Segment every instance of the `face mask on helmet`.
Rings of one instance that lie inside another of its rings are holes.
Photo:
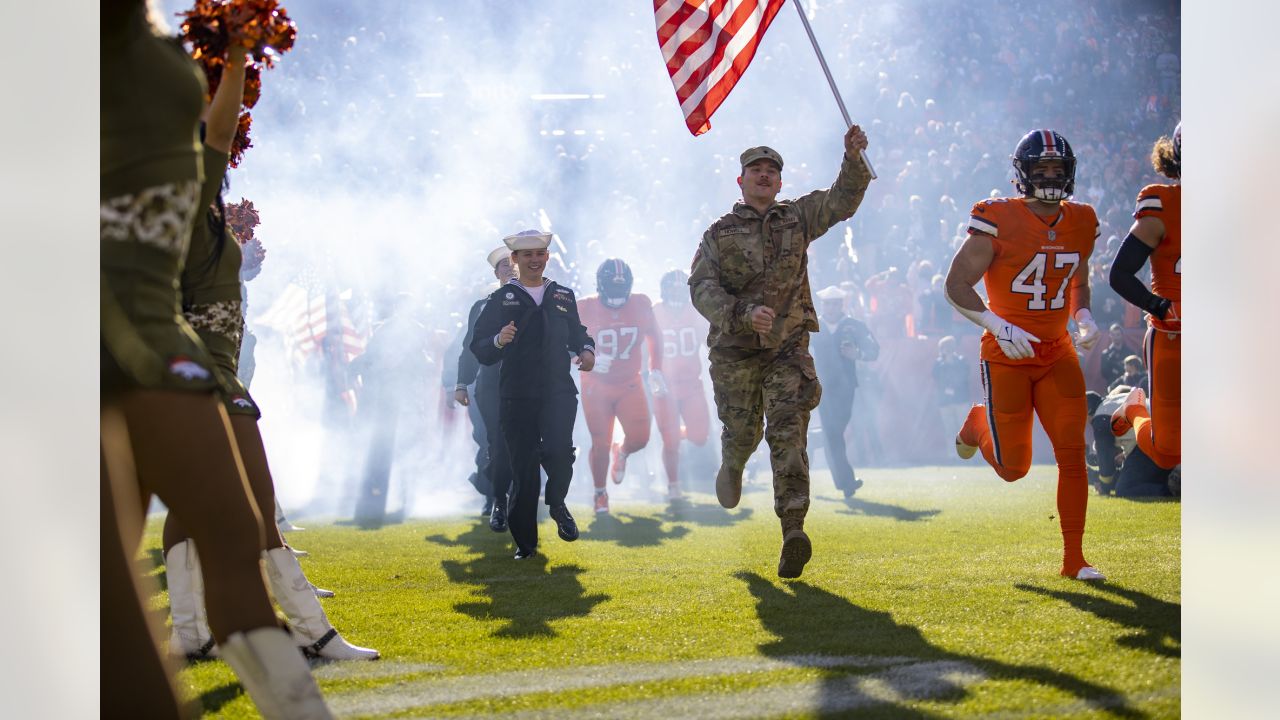
[[[688,277],[682,270],[672,270],[662,276],[660,288],[661,296],[664,303],[673,306],[681,306],[689,302]]]
[[[618,308],[627,302],[631,293],[633,282],[633,276],[630,267],[623,261],[619,259],[610,259],[603,262],[597,272],[597,290],[603,304],[611,308]]]
[[[1073,194],[1076,168],[1076,158],[1065,138],[1051,130],[1035,130],[1027,134],[1019,143],[1011,159],[1015,172],[1014,186],[1026,197],[1051,202],[1065,200]],[[1050,178],[1036,170],[1036,164],[1043,160],[1062,160],[1062,172],[1058,177]]]

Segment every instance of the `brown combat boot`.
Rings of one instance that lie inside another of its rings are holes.
[[[803,529],[804,514],[793,511],[787,511],[781,519],[783,541],[778,570],[779,577],[786,579],[800,578],[804,565],[810,560],[812,553],[812,546],[809,538]]]
[[[726,463],[722,461],[716,480],[716,494],[719,502],[725,509],[731,509],[737,506],[740,500],[742,487],[742,468],[733,469]]]

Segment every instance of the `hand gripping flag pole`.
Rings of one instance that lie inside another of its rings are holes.
[[[832,91],[847,128],[852,126],[852,122],[817,41],[806,14],[799,0],[793,0],[799,14],[805,30],[815,51],[819,62]],[[872,180],[878,177],[870,160],[865,151],[861,150],[860,155],[869,172]]]

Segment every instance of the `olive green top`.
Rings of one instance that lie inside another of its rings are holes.
[[[186,53],[177,39],[158,36],[146,18],[145,2],[104,2],[101,7],[100,120],[101,158],[100,199],[104,199],[134,193],[148,187],[200,178],[202,173],[198,139],[199,119],[207,86],[202,72]]]
[[[212,261],[216,248],[215,239],[208,222],[208,209],[221,191],[221,183],[227,171],[229,155],[204,145],[203,158],[206,175],[201,191],[200,211],[194,225],[186,262],[181,278],[182,304],[184,311],[208,314],[212,309],[206,306],[223,305],[222,312],[230,308],[226,303],[233,303],[235,312],[240,313],[242,297],[240,274],[242,254],[238,241],[229,226],[221,253],[216,262]],[[192,322],[196,332],[209,349],[217,363],[235,373],[243,329],[241,318],[234,318],[234,331],[218,332],[203,323]],[[232,318],[220,317],[219,327],[226,330],[232,326]]]

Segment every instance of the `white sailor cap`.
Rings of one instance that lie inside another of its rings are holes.
[[[838,287],[834,286],[829,286],[815,294],[819,299],[824,301],[833,300],[842,300],[847,297],[847,293]]]
[[[511,251],[506,246],[502,246],[495,249],[488,254],[487,260],[491,267],[496,269],[501,260],[509,257]]]
[[[526,230],[504,237],[503,241],[510,251],[545,249],[549,246],[553,234],[530,229]]]

